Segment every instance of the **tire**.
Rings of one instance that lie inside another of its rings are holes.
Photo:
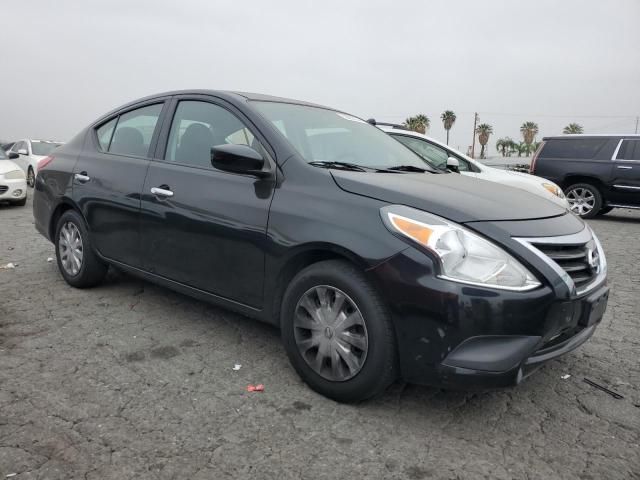
[[[569,202],[571,211],[582,218],[587,219],[595,217],[600,211],[602,207],[602,197],[597,187],[587,183],[577,183],[566,188],[565,193],[568,202]]]
[[[23,199],[16,201],[12,202],[13,205],[20,206],[25,206],[27,202],[27,198],[26,195]]]
[[[380,394],[397,378],[397,363],[396,340],[389,313],[380,295],[360,271],[346,261],[330,260],[314,264],[300,271],[289,285],[283,298],[281,312],[281,335],[290,362],[303,381],[318,393],[340,402],[358,402]],[[332,305],[336,310],[323,310],[320,299],[322,291],[327,305]],[[310,306],[316,312],[316,317],[312,317],[304,305]],[[347,325],[361,320],[363,324],[344,329]],[[323,312],[329,317],[336,312],[340,312],[334,320],[323,317]],[[322,356],[324,360],[318,370],[316,360]],[[342,310],[337,307],[339,297],[343,299]],[[301,325],[312,325],[313,329],[302,328]],[[316,341],[322,343],[310,347]],[[318,355],[322,347],[323,355]],[[364,348],[355,347],[356,343]]]
[[[35,185],[35,175],[32,167],[30,166],[28,167],[27,176],[27,183],[28,187],[33,188]]]
[[[99,259],[93,250],[84,220],[76,210],[68,210],[61,215],[57,223],[54,240],[58,267],[63,277],[68,284],[77,288],[87,288],[99,284],[104,278],[109,267]],[[70,257],[72,251],[82,251],[78,269],[78,262],[74,262]],[[65,238],[65,232],[71,240]],[[70,248],[74,245],[80,248]],[[80,242],[76,243],[79,236]]]
[[[614,207],[602,207],[598,213],[598,215],[604,215],[608,213],[613,210]]]

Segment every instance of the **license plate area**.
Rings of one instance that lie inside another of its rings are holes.
[[[590,326],[600,322],[605,312],[607,306],[609,294],[609,290],[607,287],[604,291],[600,290],[583,300],[583,305],[582,314],[578,324],[584,326]]]

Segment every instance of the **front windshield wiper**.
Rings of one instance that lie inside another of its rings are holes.
[[[313,161],[308,163],[311,165],[327,168],[333,168],[353,171],[368,172],[366,171],[379,170],[374,168],[366,167],[360,165],[346,162],[334,161]]]
[[[431,172],[429,173],[434,173],[432,170],[419,167],[411,165],[397,165],[399,166],[388,167],[384,170],[392,171],[413,172],[422,173]]]

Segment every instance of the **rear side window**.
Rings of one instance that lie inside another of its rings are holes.
[[[546,142],[540,154],[540,158],[582,159],[587,160],[593,159],[597,154],[608,142],[608,138],[581,138],[579,139],[551,139]]]
[[[152,137],[162,109],[162,104],[156,104],[133,110],[119,116],[116,127],[114,132],[108,149],[109,153],[137,156],[144,157],[148,156]]]
[[[633,160],[640,161],[640,140],[623,140],[617,155],[615,159],[624,160]]]
[[[102,151],[108,151],[116,124],[118,119],[116,117],[99,127],[96,131],[97,136],[100,147]]]

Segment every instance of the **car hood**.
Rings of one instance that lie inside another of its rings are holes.
[[[555,195],[548,191],[543,185],[544,183],[556,185],[554,183],[546,179],[529,174],[520,172],[502,170],[490,167],[484,167],[481,178],[486,177],[487,180],[503,183],[503,184],[528,191],[556,203],[564,208],[568,208],[568,204],[566,200]]]
[[[416,208],[459,223],[477,221],[522,220],[553,217],[565,214],[566,210],[538,196],[523,190],[497,184],[492,182],[451,174],[406,173],[398,174],[393,173],[359,172],[332,170],[332,176],[339,187],[348,192],[377,199],[392,204],[400,204]]]
[[[10,160],[4,159],[0,159],[0,174],[4,174],[11,171],[17,170],[21,170],[19,166],[17,164]]]

